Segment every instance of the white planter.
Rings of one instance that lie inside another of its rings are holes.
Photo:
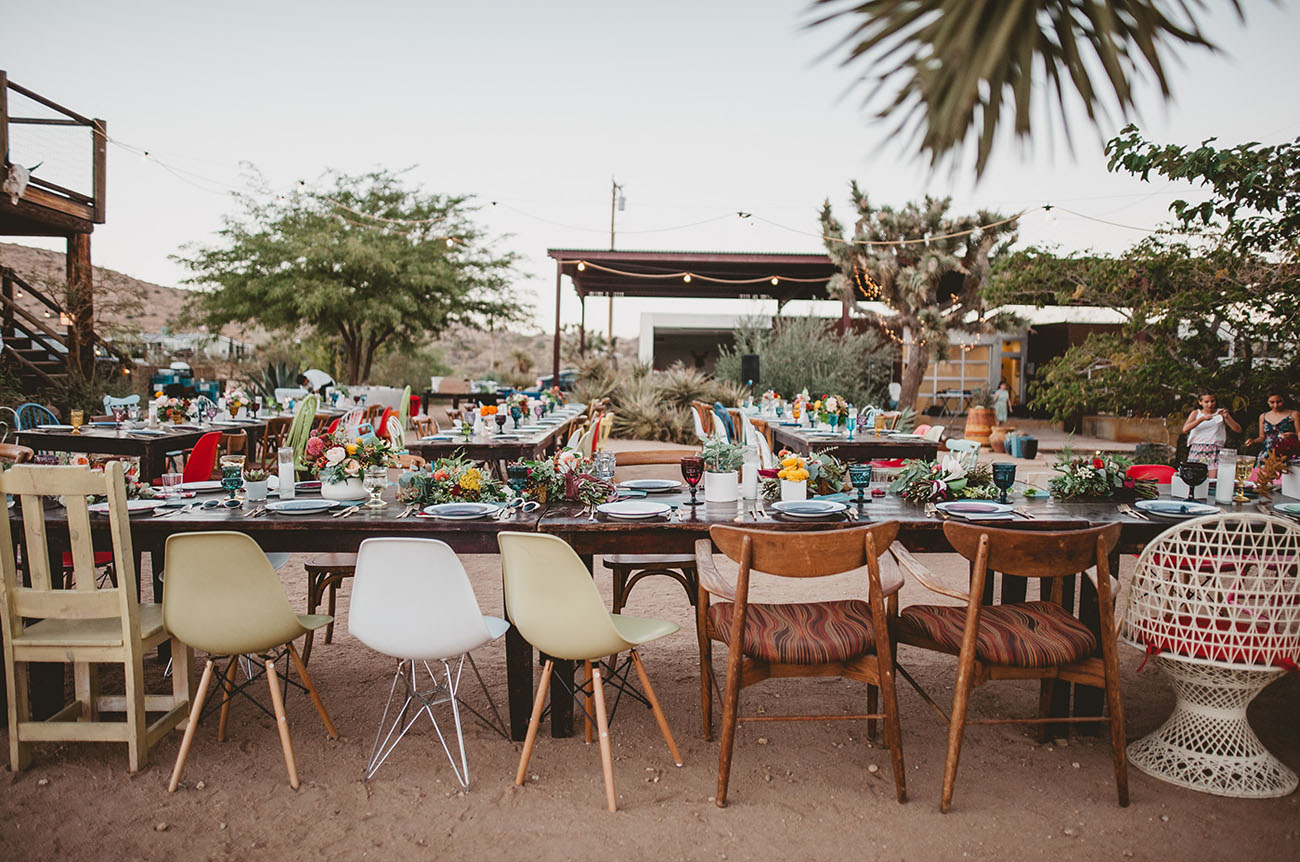
[[[739,488],[738,473],[733,472],[706,472],[704,476],[704,497],[706,502],[736,502],[739,498]]]
[[[244,482],[244,488],[246,497],[249,501],[258,502],[264,501],[268,498],[269,480],[253,481],[245,480]]]
[[[782,479],[780,482],[781,500],[784,502],[791,501],[803,501],[807,499],[807,480],[794,481]]]
[[[349,502],[367,500],[369,496],[360,477],[346,479],[344,482],[330,482],[322,481],[321,490],[321,496],[325,499]]]
[[[1288,471],[1281,476],[1281,486],[1282,494],[1290,498],[1300,499],[1300,461],[1292,461]]]

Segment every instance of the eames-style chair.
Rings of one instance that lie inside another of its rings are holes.
[[[1108,559],[1120,536],[1121,525],[1066,531],[1028,531],[949,521],[942,528],[953,549],[972,563],[969,594],[943,587],[927,569],[901,547],[894,552],[905,571],[935,593],[960,600],[964,605],[911,605],[901,610],[896,627],[898,642],[958,656],[958,668],[951,712],[940,811],[950,811],[965,729],[968,724],[1038,724],[1044,734],[1053,723],[1105,722],[1109,725],[1111,750],[1119,804],[1126,807],[1129,801],[1124,725],[1116,647],[1112,579]],[[967,719],[971,690],[986,682],[1003,679],[1040,679],[1039,715],[1035,718]],[[1057,680],[1105,689],[1108,716],[1050,717],[1053,683]],[[1095,569],[1099,625],[1096,632],[1063,606],[1063,578]],[[1041,600],[984,605],[985,587],[993,573],[1040,581]]]
[[[325,625],[331,617],[294,614],[272,564],[254,540],[246,534],[228,531],[201,532],[170,535],[165,546],[166,586],[163,605],[163,622],[178,640],[208,656],[168,788],[173,793],[179,784],[212,678],[222,659],[226,662],[219,684],[223,687],[217,738],[224,741],[230,705],[238,693],[275,717],[290,784],[296,791],[300,783],[275,662],[287,656],[283,680],[308,693],[331,739],[339,736],[293,642],[310,631]],[[245,690],[264,674],[267,680],[273,711],[269,711]],[[288,674],[290,660],[302,682],[293,681]],[[236,684],[236,669],[243,667],[247,680]]]
[[[139,603],[122,463],[113,461],[100,473],[81,467],[19,465],[0,473],[0,495],[12,494],[21,508],[28,586],[19,578],[10,518],[0,519],[0,561],[3,571],[0,611],[8,705],[8,733],[11,768],[16,772],[30,765],[33,743],[59,741],[127,743],[129,771],[135,772],[146,765],[149,749],[185,719],[190,704],[189,651],[165,629],[160,605]],[[74,699],[43,722],[32,719],[28,686],[28,665],[39,662],[73,663]],[[171,638],[174,670],[170,695],[145,694],[143,655]],[[95,552],[92,542],[91,518],[107,522],[116,579],[101,586],[95,576]],[[52,541],[66,541],[76,589],[54,589],[48,549]],[[122,665],[125,694],[108,696],[101,691],[99,667],[106,664]],[[66,530],[47,523],[44,498],[62,496],[66,509]],[[86,498],[99,495],[107,499],[107,513],[92,515]],[[104,713],[125,713],[125,721],[107,721],[100,716]],[[150,712],[164,714],[151,723],[146,718]]]
[[[470,652],[499,638],[510,628],[505,620],[482,614],[465,569],[453,550],[443,541],[414,538],[377,538],[364,540],[358,553],[348,624],[349,632],[368,647],[399,660],[364,776],[369,780],[422,715],[427,715],[461,785],[469,787],[469,772],[461,723],[459,687],[466,658],[485,695],[500,733],[507,738],[503,723]],[[459,750],[460,767],[434,712],[434,706],[449,702]],[[400,707],[393,711],[400,684],[404,694]],[[429,667],[441,664],[440,673]]]
[[[706,737],[711,734],[713,671],[712,641],[722,641],[728,648],[716,798],[717,806],[725,807],[737,725],[746,721],[866,719],[870,736],[876,720],[883,719],[886,743],[891,750],[897,800],[906,802],[906,787],[894,674],[895,666],[888,611],[903,580],[893,567],[883,574],[880,560],[898,535],[897,521],[849,529],[806,533],[791,533],[714,525],[708,538],[695,543],[700,587],[696,606],[701,668],[702,721]],[[739,715],[741,689],[770,678],[839,676],[867,683],[867,713],[852,715]],[[751,575],[754,571],[784,578],[815,578],[839,574],[861,569],[867,598],[790,603],[750,602]],[[713,554],[713,544],[738,567],[734,580],[718,570]],[[877,713],[877,690],[884,710]],[[724,600],[711,604],[711,595]]]
[[[601,660],[626,651],[643,687],[644,700],[653,712],[676,766],[682,766],[682,759],[637,648],[676,632],[679,627],[672,622],[608,613],[588,570],[572,548],[559,537],[536,533],[501,532],[498,537],[502,560],[505,601],[508,615],[520,634],[546,657],[514,784],[523,785],[557,659],[583,662],[587,742],[591,742],[593,714],[598,731],[608,810],[618,810],[604,687],[607,676]],[[615,668],[609,682],[618,683],[621,673]],[[627,671],[625,664],[621,672],[624,679]]]

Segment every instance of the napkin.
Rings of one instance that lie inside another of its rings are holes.
[[[639,489],[632,489],[618,488],[618,499],[624,499],[642,497],[647,497],[647,491]]]
[[[844,492],[822,495],[815,495],[812,499],[820,501],[847,503],[851,502],[849,495]]]

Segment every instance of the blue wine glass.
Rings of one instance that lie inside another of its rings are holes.
[[[1008,491],[1014,484],[1016,473],[1016,464],[1011,462],[995,462],[992,466],[992,476],[994,485],[1001,490],[999,502],[1005,505],[1008,501]]]

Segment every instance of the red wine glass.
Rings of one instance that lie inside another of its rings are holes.
[[[683,477],[690,489],[690,499],[687,505],[692,506],[700,505],[696,498],[698,484],[703,477],[704,469],[704,460],[702,456],[694,455],[681,458],[681,469]]]

